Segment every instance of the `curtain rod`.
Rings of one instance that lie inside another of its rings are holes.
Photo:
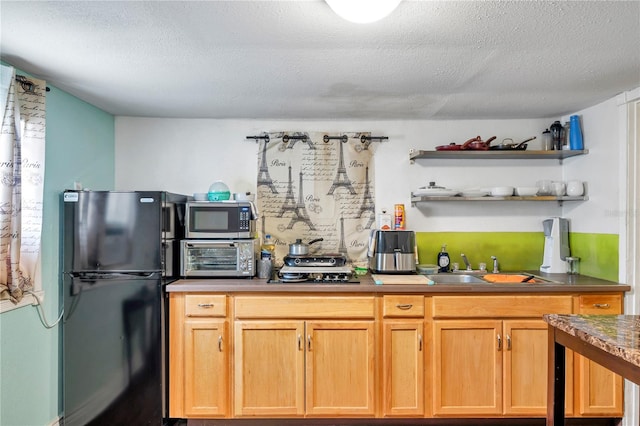
[[[371,136],[361,135],[360,139],[362,143],[368,146],[371,142],[375,141],[379,142],[390,139],[386,136]],[[341,136],[329,136],[325,134],[323,137],[323,141],[327,143],[331,140],[341,140],[343,143],[348,141],[348,137],[345,133]],[[259,135],[247,136],[246,137],[247,140],[253,139],[257,142],[260,140],[265,140],[266,143],[270,142],[270,138],[268,134]],[[285,143],[291,139],[306,140],[308,136],[304,135],[294,135],[290,136],[285,134],[282,138]]]
[[[28,93],[33,93],[35,90],[35,85],[32,81],[28,80],[25,76],[21,75],[16,75],[15,80],[20,83],[21,86],[24,91]],[[45,89],[47,93],[48,92],[50,91],[50,87],[46,87]]]

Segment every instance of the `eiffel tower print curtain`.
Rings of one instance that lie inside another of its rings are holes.
[[[344,254],[351,265],[366,267],[367,263],[366,255],[369,233],[375,222],[374,177],[374,164],[373,159],[375,144],[362,143],[361,136],[371,136],[367,133],[274,132],[268,134],[268,141],[261,140],[258,156],[257,203],[259,215],[258,226],[261,238],[270,233],[276,244],[276,263],[281,265],[284,256],[288,253],[290,244],[301,238],[304,244],[315,238],[324,239],[309,246],[309,253],[313,255]]]

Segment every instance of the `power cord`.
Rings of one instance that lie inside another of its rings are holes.
[[[31,291],[27,291],[27,293],[31,294],[36,300],[38,302],[37,306],[40,319],[42,323],[45,328],[50,329],[54,327],[59,323],[63,316],[64,309],[60,312],[59,316],[53,324],[49,324],[47,320],[44,312],[42,306],[42,302],[38,295]]]

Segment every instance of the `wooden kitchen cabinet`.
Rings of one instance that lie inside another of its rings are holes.
[[[375,413],[375,344],[374,297],[252,297],[236,297],[234,376],[235,416],[302,416],[373,417]],[[278,317],[295,318],[300,320],[286,320]]]
[[[547,325],[544,321],[535,319],[525,319],[521,320],[503,320],[503,353],[504,415],[535,415],[542,416],[546,415],[547,393],[547,376],[541,372],[547,372],[548,360],[548,336]],[[573,364],[572,354],[567,354],[566,361],[569,372],[566,377],[565,397],[567,402],[564,410],[567,415],[572,415],[573,376],[570,371]]]
[[[234,383],[235,407],[234,412],[236,416],[268,416],[272,415],[301,416],[305,414],[304,395],[305,390],[304,351],[304,323],[300,321],[275,321],[253,320],[253,321],[235,321],[235,347],[234,362],[235,376]]]
[[[544,417],[546,410],[547,328],[541,318],[544,313],[564,313],[613,314],[622,312],[622,293],[559,294],[385,294],[345,295],[169,293],[169,413],[171,418],[401,418],[443,417],[456,418]],[[622,417],[622,379],[599,366],[567,351],[566,415],[573,417]]]
[[[498,338],[501,333],[501,322],[497,320],[436,320],[434,324],[434,380],[433,384],[434,402],[433,411],[435,415],[453,416],[458,415],[498,415],[502,413],[502,359]]]
[[[306,376],[306,411],[308,415],[365,416],[375,415],[374,404],[375,399],[374,372],[375,349],[374,340],[374,321],[309,321],[306,325],[307,329]]]
[[[228,412],[228,352],[227,321],[223,320],[208,320],[199,319],[185,321],[184,370],[184,412],[187,417],[225,417]]]
[[[539,373],[547,370],[547,325],[540,318],[543,311],[570,313],[571,309],[571,296],[541,296],[451,297],[434,297],[434,386],[434,415],[453,416],[487,415],[540,416],[546,413],[546,375]],[[572,381],[569,377],[566,393],[568,401],[572,401]],[[567,413],[571,413],[571,403],[567,403]]]
[[[621,417],[623,413],[623,378],[594,362],[580,355],[575,354],[575,360],[577,368],[576,375],[576,412],[583,416],[604,416]],[[593,295],[582,295],[575,298],[576,305],[575,309],[576,313],[592,315],[614,315],[623,313],[622,296],[619,294],[595,294]]]
[[[229,362],[230,342],[228,336],[227,300],[225,295],[172,293],[169,300],[169,417],[211,418],[226,417],[229,413]]]
[[[401,416],[410,417],[416,416],[421,417],[425,416],[425,398],[427,393],[425,385],[427,349],[430,345],[430,340],[425,330],[425,298],[421,295],[384,295],[383,300],[383,327],[382,386],[383,413],[385,417]]]

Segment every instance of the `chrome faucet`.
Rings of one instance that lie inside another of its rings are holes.
[[[491,258],[493,261],[493,273],[499,273],[498,262],[497,257],[495,256],[491,256]]]
[[[466,270],[469,271],[473,270],[472,269],[472,267],[465,254],[463,253],[462,252],[461,256],[466,266]]]

